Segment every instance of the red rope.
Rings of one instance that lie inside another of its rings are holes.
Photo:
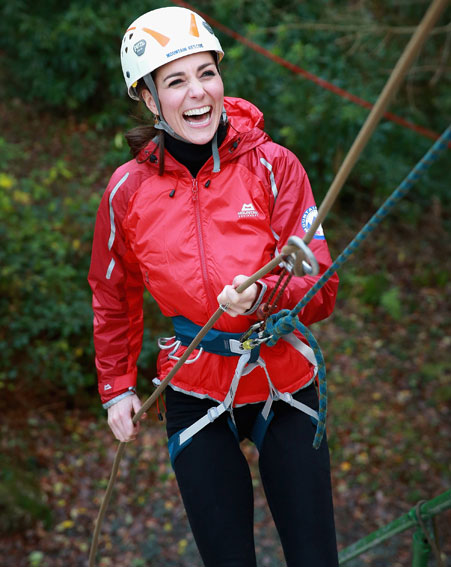
[[[375,105],[321,78],[273,53],[229,28],[193,7],[188,3],[181,0],[172,0],[173,3],[182,7],[195,11],[216,28],[226,34],[276,63],[282,66],[329,91],[356,104],[365,108],[370,109]],[[441,136],[438,133],[413,123],[391,112],[385,112],[383,116],[389,120],[414,131],[425,137],[435,140]]]

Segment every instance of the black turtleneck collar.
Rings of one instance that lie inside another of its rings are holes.
[[[201,168],[212,155],[212,142],[200,145],[177,140],[171,136],[166,132],[164,132],[165,142],[165,148],[178,162],[187,167],[195,178]],[[217,143],[219,148],[226,136],[227,132],[227,125],[221,121],[217,131],[218,135]]]

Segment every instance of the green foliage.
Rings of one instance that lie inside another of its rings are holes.
[[[0,46],[6,68],[8,95],[14,94],[24,99],[58,111],[82,111],[101,115],[103,122],[125,122],[120,118],[121,112],[125,115],[125,103],[126,97],[119,62],[119,51],[123,32],[128,24],[142,12],[142,3],[134,1],[128,3],[118,2],[102,2],[95,4],[87,0],[72,1],[64,3],[56,2],[37,3],[23,0],[12,3],[5,3],[0,10]],[[165,4],[157,1],[152,3],[155,8]]]
[[[93,382],[93,372],[86,373],[87,359],[93,357],[90,338],[92,316],[86,278],[89,259],[92,220],[98,205],[98,195],[93,195],[88,199],[76,192],[76,181],[64,161],[59,159],[49,169],[33,171],[29,177],[19,178],[4,172],[0,174],[0,237],[2,241],[0,252],[1,277],[0,282],[0,355],[3,362],[0,374],[0,385],[19,376],[63,384],[71,394],[84,384]]]
[[[403,312],[400,296],[400,291],[398,287],[390,283],[388,272],[384,269],[379,272],[364,274],[356,272],[355,268],[348,266],[340,275],[341,291],[344,295],[356,294],[363,306],[379,307],[395,320],[400,320]]]
[[[127,99],[119,61],[119,48],[123,32],[127,25],[144,11],[143,4],[135,0],[125,4],[117,1],[93,3],[86,0],[73,0],[67,3],[48,2],[43,4],[19,0],[0,7],[0,52],[5,75],[4,87],[8,96],[14,95],[60,112],[76,112],[91,119],[98,129],[113,124],[123,128],[131,125],[130,115],[137,105]],[[344,0],[325,3],[267,0],[256,3],[249,0],[222,0],[212,3],[207,0],[198,0],[194,6],[247,39],[309,72],[370,102],[375,102],[415,27],[421,21],[426,9],[425,3],[361,2],[358,7]],[[319,199],[323,196],[369,111],[293,73],[218,30],[226,55],[222,64],[227,94],[249,98],[264,111],[268,130],[275,140],[292,148],[305,165]],[[393,122],[382,121],[351,176],[345,189],[354,205],[375,204],[395,188],[430,145],[430,140]],[[431,34],[390,109],[407,120],[440,133],[445,127],[451,114],[450,75],[446,62],[445,32]],[[423,208],[429,203],[431,193],[435,193],[446,205],[450,202],[443,176],[447,166],[443,161],[416,189]],[[158,8],[169,3],[154,0],[146,9]],[[437,28],[447,23],[445,15],[437,22]]]
[[[21,464],[3,455],[0,455],[0,533],[4,534],[17,530],[29,528],[39,520],[43,521],[44,525],[48,528],[51,522],[51,512],[41,492],[38,480],[31,472],[25,470]]]
[[[62,388],[72,395],[96,382],[92,336],[91,293],[87,281],[95,216],[103,188],[107,181],[107,169],[103,175],[99,191],[92,191],[93,170],[86,171],[86,163],[73,160],[78,151],[88,151],[77,147],[77,138],[72,136],[69,143],[73,154],[50,159],[46,166],[35,165],[28,172],[19,164],[23,158],[23,147],[0,138],[2,157],[0,173],[0,320],[0,388],[13,389],[18,379],[25,382],[27,386],[39,384],[46,388]],[[154,366],[158,348],[154,337],[146,328],[142,352],[139,360],[140,368],[146,370]],[[152,321],[153,332],[166,332],[166,326],[154,302],[148,298],[145,303],[146,319]],[[114,140],[110,147],[105,147],[102,157],[104,167],[125,158],[124,148]],[[101,141],[91,132],[90,141],[95,147]]]

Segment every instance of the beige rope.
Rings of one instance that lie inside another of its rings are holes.
[[[450,0],[434,0],[417,28],[392,72],[384,88],[361,129],[333,181],[318,211],[318,215],[303,239],[306,244],[310,243],[316,231],[327,215],[344,184],[348,176],[386,110],[387,106],[396,93],[405,75],[416,57],[438,18]]]
[[[386,108],[398,89],[401,82],[418,53],[435,23],[450,0],[434,0],[416,30],[394,69],[390,77],[371,112],[356,138],[319,209],[317,216],[303,240],[307,244],[311,241],[316,231],[328,213],[352,169],[385,111]],[[165,389],[172,378],[211,328],[225,311],[220,307],[196,336],[171,371],[133,417],[133,423],[136,424],[146,410],[152,405]],[[94,567],[100,531],[105,513],[110,500],[120,462],[125,449],[126,443],[121,442],[118,447],[108,485],[99,512],[94,529],[89,558],[89,567]],[[237,292],[241,293],[251,285],[278,266],[289,254],[295,251],[294,247],[286,246],[279,255],[237,287]]]

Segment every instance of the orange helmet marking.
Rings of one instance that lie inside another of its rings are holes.
[[[142,29],[149,34],[156,40],[157,40],[160,45],[165,47],[170,40],[170,38],[166,37],[166,36],[148,28],[143,27],[145,28]]]
[[[196,22],[195,15],[193,14],[191,14],[190,28],[189,33],[194,36],[197,37],[199,37],[199,33],[198,28]]]

